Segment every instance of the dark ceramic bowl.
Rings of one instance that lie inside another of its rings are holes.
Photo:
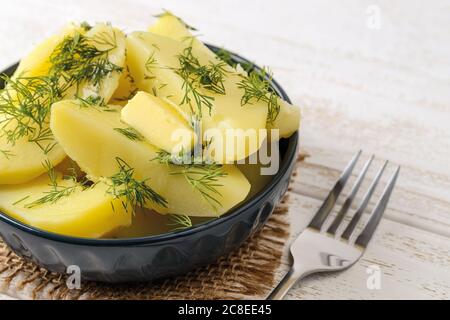
[[[296,161],[298,142],[298,132],[289,138],[280,140],[280,154],[281,158],[279,171],[261,191],[220,218],[185,230],[140,238],[116,239],[90,239],[70,237],[44,231],[24,224],[0,212],[0,234],[3,239],[17,254],[38,264],[51,271],[65,273],[68,266],[75,265],[80,267],[82,279],[109,282],[146,281],[182,274],[201,266],[214,262],[220,257],[239,247],[249,236],[264,225],[288,188],[290,177]],[[273,80],[272,87],[283,99],[289,102],[289,98],[277,82]],[[232,58],[237,62],[250,62],[234,53]],[[15,65],[2,72],[11,75],[17,66]],[[209,46],[216,51],[217,47]]]

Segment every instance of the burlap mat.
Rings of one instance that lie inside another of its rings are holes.
[[[52,273],[30,262],[24,260],[16,255],[0,240],[0,293],[4,293],[23,299],[222,299],[259,298],[268,293],[274,284],[274,274],[280,264],[284,246],[289,234],[289,226],[287,210],[289,203],[289,191],[283,200],[262,230],[251,238],[235,252],[206,267],[198,269],[183,276],[152,283],[124,284],[117,285],[92,282],[82,282],[80,290],[68,290],[66,283],[66,276]]]

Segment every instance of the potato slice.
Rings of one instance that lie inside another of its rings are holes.
[[[5,153],[0,153],[0,184],[17,184],[29,181],[45,172],[42,165],[45,160],[49,160],[52,164],[56,164],[62,161],[66,156],[61,147],[54,147],[49,153],[45,154],[35,143],[31,143],[24,139],[18,140],[14,146],[9,146],[4,137],[0,139],[0,145],[6,149],[2,149]]]
[[[70,180],[62,180],[60,173],[56,181],[60,188],[75,188],[68,196],[62,197],[54,203],[49,202],[35,206],[35,201],[47,195],[51,189],[49,176],[44,175],[28,183],[14,186],[0,186],[0,209],[13,218],[34,227],[51,232],[69,236],[92,238],[98,238],[116,228],[130,225],[132,220],[132,213],[125,210],[120,200],[107,193],[109,187],[101,182],[85,189]]]
[[[300,124],[301,115],[301,111],[299,107],[290,104],[282,99],[278,99],[278,103],[280,104],[280,111],[278,115],[272,123],[268,123],[267,126],[268,129],[277,129],[279,133],[279,138],[287,138],[291,136],[295,131],[299,130]]]
[[[30,142],[30,137],[25,136],[12,143],[4,135],[5,130],[16,125],[11,116],[6,114],[2,114],[2,104],[17,103],[17,100],[26,101],[26,95],[21,93],[17,94],[13,87],[7,87],[9,99],[0,99],[0,119],[12,119],[5,128],[3,122],[0,123],[0,151],[6,151],[10,156],[0,153],[0,184],[15,184],[29,181],[44,173],[42,163],[46,158],[55,166],[65,158],[65,153],[58,144],[54,145],[50,153],[46,153],[34,142]],[[74,26],[65,29],[62,33],[52,37],[41,44],[27,57],[20,64],[18,74],[24,73],[25,77],[43,76],[50,72],[50,56],[60,43],[74,37],[82,31],[81,27]],[[88,39],[87,44],[95,46],[99,50],[109,50],[106,56],[108,61],[120,67],[125,64],[125,38],[122,32],[105,24],[98,24],[83,35]],[[81,97],[98,96],[105,101],[109,100],[119,84],[120,72],[112,72],[101,78],[99,83],[93,83],[86,81],[72,87],[65,92],[65,98],[71,98],[77,95]],[[54,144],[50,133],[44,140],[39,143],[45,148]],[[48,130],[48,118],[42,122],[42,130]],[[39,125],[30,120],[32,126],[36,127]],[[63,80],[60,85],[65,85]],[[99,63],[98,59],[93,61]]]
[[[218,151],[212,154],[214,160],[219,163],[227,163],[242,159],[257,151],[265,139],[267,111],[267,107],[262,101],[256,101],[251,105],[241,107],[242,90],[237,87],[242,78],[235,70],[227,65],[221,66],[225,71],[223,83],[225,94],[216,93],[203,87],[197,88],[198,94],[211,97],[211,109],[204,102],[199,109],[194,93],[186,91],[185,81],[176,71],[180,66],[179,55],[183,55],[188,44],[158,35],[146,32],[134,32],[127,37],[127,61],[131,74],[135,80],[136,86],[140,89],[171,101],[177,106],[185,118],[192,118],[194,114],[199,116],[201,108],[201,119],[203,132],[211,139],[214,135],[214,140],[222,145],[227,152]],[[216,65],[220,62],[204,52],[193,47],[192,53],[202,66]],[[244,140],[238,143],[233,131],[239,130],[238,136]],[[186,103],[186,95],[192,100],[191,104]]]
[[[35,142],[29,142],[27,137],[22,137],[13,144],[9,143],[6,136],[0,136],[0,184],[16,184],[29,181],[39,176],[45,172],[45,170],[42,164],[46,160],[50,161],[52,165],[55,165],[62,161],[66,156],[65,152],[56,144],[46,155],[43,151]],[[45,144],[52,145],[57,142],[51,139],[44,142]],[[0,123],[3,116],[0,113]]]
[[[146,206],[160,213],[167,213],[184,214],[192,216],[219,216],[246,198],[251,186],[246,178],[235,166],[226,165],[221,168],[225,176],[216,176],[213,181],[203,175],[194,178],[202,177],[207,179],[199,182],[193,182],[194,175],[185,175],[181,166],[168,165],[155,160],[158,155],[158,149],[146,142],[130,139],[116,129],[126,129],[127,125],[120,121],[120,107],[113,107],[109,112],[88,108],[82,108],[74,101],[60,101],[53,106],[51,118],[51,128],[56,138],[67,154],[94,180],[103,177],[109,177],[117,173],[118,169],[116,159],[118,157],[127,163],[134,171],[134,178],[140,180],[146,180],[146,184],[160,195],[165,198],[168,203],[167,208],[148,201]],[[216,193],[206,189],[208,183],[216,185]],[[212,203],[209,197],[216,199],[220,203]]]
[[[99,23],[89,30],[84,35],[87,40],[85,44],[106,53],[93,60],[87,73],[89,74],[88,79],[81,82],[78,86],[75,85],[65,93],[65,98],[70,99],[76,95],[85,98],[91,96],[100,96],[106,102],[108,102],[118,87],[121,76],[125,66],[125,35],[119,30],[108,24]],[[122,68],[122,71],[114,70],[108,73],[108,70],[112,70],[113,65]],[[68,71],[68,76],[72,75]],[[103,65],[103,71],[101,70]]]
[[[190,151],[193,147],[196,140],[194,131],[188,124],[186,120],[178,113],[176,109],[167,102],[159,98],[142,91],[140,91],[128,103],[121,111],[121,119],[139,132],[153,145],[170,153],[178,154],[181,151]]]
[[[195,37],[182,21],[177,17],[167,11],[149,29],[150,32],[171,38],[178,41],[182,41],[185,43],[189,42],[199,52],[201,52],[210,57],[218,57],[211,50]],[[300,109],[296,106],[292,105],[281,99],[277,99],[280,106],[280,112],[276,119],[272,122],[267,122],[267,127],[270,129],[279,129],[279,136],[282,137],[287,138],[299,129],[300,119]]]
[[[210,59],[217,59],[216,54],[212,51],[194,36],[185,23],[179,18],[171,13],[167,11],[161,15],[157,21],[153,25],[149,27],[148,31],[160,35],[171,38],[175,40],[191,44],[196,50],[204,53],[210,57]]]
[[[65,37],[72,36],[77,32],[84,33],[84,29],[78,25],[70,24],[64,28],[60,33],[51,36],[40,43],[26,56],[20,61],[19,65],[14,74],[13,78],[16,78],[20,75],[30,77],[43,76],[47,75],[51,66],[50,57],[55,48],[62,42]]]

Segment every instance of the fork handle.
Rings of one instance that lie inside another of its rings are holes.
[[[305,275],[305,272],[299,268],[293,266],[284,277],[281,281],[270,294],[267,298],[267,300],[282,300],[290,289]]]

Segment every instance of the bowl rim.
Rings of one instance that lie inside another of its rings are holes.
[[[59,242],[63,242],[78,245],[101,246],[109,247],[114,246],[124,246],[150,244],[171,240],[191,235],[225,222],[232,219],[241,214],[257,203],[273,190],[278,184],[297,156],[299,134],[297,130],[292,136],[288,138],[288,145],[283,159],[275,176],[258,192],[248,199],[233,208],[223,216],[192,227],[188,229],[141,237],[137,237],[116,239],[105,239],[85,238],[68,236],[47,231],[28,225],[17,220],[0,211],[0,221],[4,222],[13,227],[36,236]],[[276,80],[271,78],[271,86],[281,98],[290,103],[291,101],[286,93]],[[253,69],[262,70],[262,68],[249,60],[233,52],[229,51],[233,60],[239,63],[245,62],[251,64]],[[14,70],[18,63],[2,70],[0,73],[6,73]],[[210,49],[216,52],[222,48],[205,43]]]

